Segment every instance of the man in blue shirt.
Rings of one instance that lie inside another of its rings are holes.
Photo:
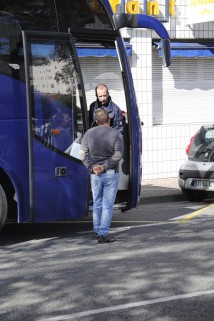
[[[110,237],[109,234],[110,226],[112,217],[113,207],[118,189],[119,183],[119,162],[123,154],[123,138],[121,132],[110,126],[110,122],[109,113],[103,108],[96,109],[96,120],[97,126],[88,130],[83,137],[80,150],[80,158],[91,174],[91,186],[93,197],[93,228],[98,240],[98,243],[106,243],[113,242],[114,238]]]

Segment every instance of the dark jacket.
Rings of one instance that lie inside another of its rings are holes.
[[[96,121],[96,117],[95,112],[98,108],[103,107],[109,114],[110,120],[111,118],[110,127],[115,128],[118,130],[122,131],[123,125],[123,121],[122,114],[120,109],[116,104],[112,102],[111,98],[109,95],[109,99],[107,104],[103,105],[97,100],[90,105],[89,116],[89,128],[97,126]]]

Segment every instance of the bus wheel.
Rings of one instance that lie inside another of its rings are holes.
[[[5,223],[7,216],[8,207],[7,203],[7,199],[4,191],[1,185],[0,186],[0,232],[3,227]]]

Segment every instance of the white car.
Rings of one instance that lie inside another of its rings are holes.
[[[208,124],[201,127],[195,135],[191,139],[189,144],[186,149],[187,155],[187,159],[181,166],[179,170],[178,181],[179,187],[181,188],[182,192],[189,201],[201,201],[207,197],[210,192],[214,194],[214,124]]]

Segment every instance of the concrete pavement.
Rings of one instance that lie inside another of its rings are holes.
[[[153,179],[148,180],[144,180],[142,181],[141,194],[140,204],[145,204],[161,202],[180,201],[185,199],[178,185],[178,179],[177,177],[175,178]]]

